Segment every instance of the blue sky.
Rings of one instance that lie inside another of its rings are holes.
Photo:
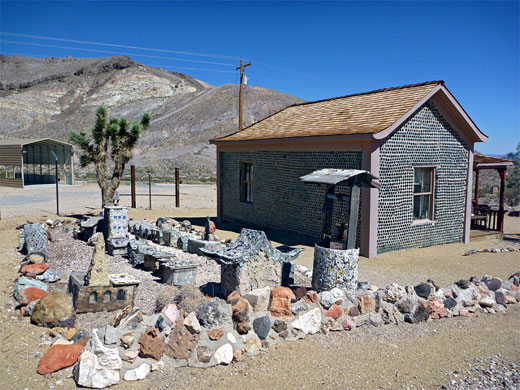
[[[476,123],[491,138],[487,144],[476,144],[477,150],[491,154],[501,154],[513,151],[520,138],[519,2],[419,2],[143,2],[105,1],[81,2],[9,1],[1,0],[0,32],[166,50],[162,52],[130,48],[31,38],[25,36],[1,35],[0,50],[5,55],[96,57],[115,55],[98,51],[126,53],[136,61],[184,73],[215,85],[237,83],[235,67],[241,57],[254,63],[247,70],[249,84],[277,90],[309,100],[314,100],[392,86],[442,79]],[[205,55],[182,54],[174,52],[200,53]]]

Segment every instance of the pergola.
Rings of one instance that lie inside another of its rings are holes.
[[[512,166],[513,162],[510,160],[477,154],[474,154],[473,169],[475,173],[475,197],[473,201],[473,208],[472,225],[481,229],[498,231],[503,232],[503,226],[505,210],[504,209],[504,196],[507,167]],[[498,210],[492,210],[489,206],[479,205],[479,180],[480,170],[495,169],[498,173],[501,179],[499,200],[499,206]]]
[[[50,184],[56,182],[56,161],[58,166],[58,176],[61,184],[74,184],[73,150],[71,144],[65,142],[47,138],[39,139],[22,139],[0,140],[0,186],[22,188],[26,185],[41,184]]]

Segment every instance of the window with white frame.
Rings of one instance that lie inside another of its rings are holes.
[[[435,167],[414,167],[414,190],[413,213],[413,220],[433,220],[435,176]]]

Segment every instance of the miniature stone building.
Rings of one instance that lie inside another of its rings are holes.
[[[282,251],[274,248],[263,231],[243,229],[237,239],[222,250],[213,251],[205,248],[200,249],[203,254],[216,260],[221,266],[221,295],[227,297],[232,291],[237,291],[242,295],[252,290],[266,286],[272,287],[291,284],[292,260],[296,259],[303,249],[295,249],[291,248],[287,251]]]
[[[121,206],[106,206],[104,209],[104,231],[106,239],[108,252],[111,255],[124,255],[127,253],[128,239],[128,208]]]
[[[87,274],[77,273],[72,273],[69,278],[68,290],[73,296],[73,303],[77,313],[108,311],[112,311],[134,305],[135,297],[139,281],[127,274],[108,274],[105,257],[105,245],[104,238],[102,233],[96,233],[93,237],[95,244],[94,252],[92,256],[91,263]]]

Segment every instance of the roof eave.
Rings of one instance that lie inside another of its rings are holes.
[[[261,139],[245,140],[218,140],[220,139],[209,140],[210,144],[217,145],[238,145],[261,144],[268,144],[277,143],[281,144],[286,143],[299,143],[316,142],[339,141],[365,141],[374,139],[374,133],[365,133],[363,134],[341,134],[317,136],[296,137],[278,138]]]
[[[407,120],[423,105],[434,96],[439,97],[444,97],[444,100],[448,102],[454,109],[457,114],[463,120],[465,129],[463,129],[465,132],[473,142],[487,142],[488,138],[475,124],[455,98],[443,84],[440,84],[433,89],[398,120],[386,129],[374,134],[374,138],[379,140],[387,138],[389,136]]]

